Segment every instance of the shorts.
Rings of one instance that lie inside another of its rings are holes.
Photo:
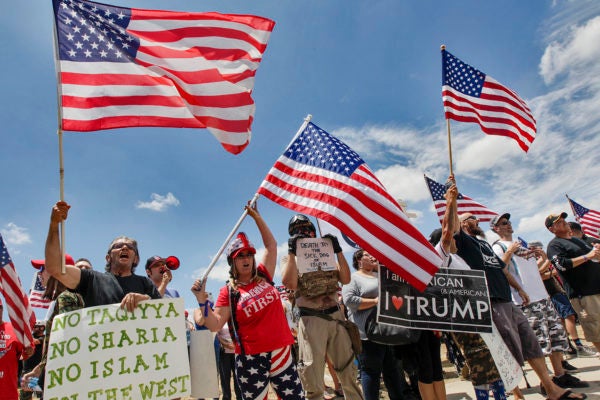
[[[529,323],[538,339],[544,355],[548,356],[553,352],[560,352],[569,350],[567,334],[562,324],[559,316],[550,299],[544,299],[521,307]]]
[[[500,334],[511,353],[515,358],[519,365],[523,366],[525,360],[544,357],[541,347],[535,334],[523,312],[511,302],[492,302],[492,318],[497,327]]]
[[[565,293],[557,293],[550,298],[560,318],[565,319],[572,315],[577,315],[570,301]]]
[[[600,342],[600,294],[585,296],[579,298],[574,298],[570,300],[579,317],[579,321],[584,333],[586,340],[590,342]]]

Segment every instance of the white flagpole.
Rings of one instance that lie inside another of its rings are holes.
[[[211,261],[205,273],[202,275],[201,280],[204,283],[220,257],[231,239],[235,234],[237,230],[247,215],[247,210],[244,211],[223,243]],[[313,115],[308,114],[305,118],[303,123],[298,131],[290,142],[286,148],[287,148],[306,127],[310,121]],[[250,202],[249,207],[253,207],[257,200],[260,195],[257,190],[254,196]]]

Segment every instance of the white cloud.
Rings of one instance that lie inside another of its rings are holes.
[[[558,75],[565,73],[571,74],[577,73],[571,69],[575,65],[589,65],[596,64],[600,56],[600,47],[596,44],[600,42],[600,15],[589,20],[584,24],[580,26],[570,26],[566,36],[554,41],[548,45],[542,57],[540,64],[540,72],[546,83],[552,83]]]
[[[4,228],[0,230],[3,238],[7,244],[14,245],[20,245],[27,244],[32,242],[31,238],[26,228],[20,227],[13,223],[9,221]]]
[[[164,197],[156,193],[151,193],[151,201],[145,202],[140,201],[136,204],[136,208],[141,209],[148,209],[153,211],[160,212],[165,211],[168,207],[172,206],[176,207],[180,204],[179,200],[169,191]]]

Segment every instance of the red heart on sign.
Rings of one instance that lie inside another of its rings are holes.
[[[403,299],[394,295],[393,297],[392,295],[392,300],[394,307],[398,310],[400,309],[403,303]]]

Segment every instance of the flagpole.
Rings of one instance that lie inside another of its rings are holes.
[[[53,44],[55,67],[57,83],[57,112],[58,126],[57,130],[59,150],[59,197],[60,201],[64,202],[64,168],[63,149],[62,114],[62,95],[60,81],[61,83],[60,64],[59,59],[57,31],[55,18],[53,21],[53,35],[54,39]],[[61,262],[61,273],[66,275],[65,250],[65,221],[63,220],[60,224],[60,232],[61,236],[60,240]]]
[[[446,118],[447,135],[448,139],[448,143],[449,161],[449,166],[450,174],[453,175],[453,163],[452,154],[451,135],[450,122],[449,118]],[[440,50],[443,51],[446,49],[446,45],[441,45]]]
[[[248,213],[248,212],[245,208],[244,211],[223,243],[216,254],[211,261],[206,271],[201,278],[201,281],[204,282],[207,278],[209,274],[222,254],[225,248],[231,239],[234,235]],[[257,200],[260,195],[257,191],[247,207],[253,207]]]
[[[568,196],[568,194],[565,194],[566,197],[568,201],[570,206],[573,213],[573,217],[577,220],[577,215],[573,205]]]

